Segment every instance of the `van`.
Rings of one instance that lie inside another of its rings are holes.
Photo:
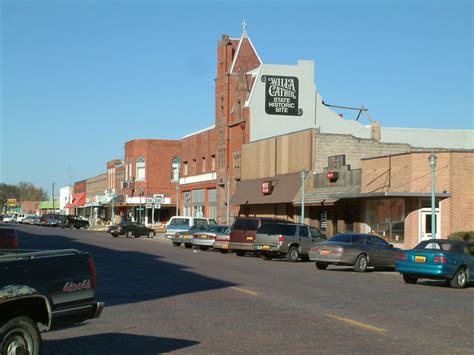
[[[254,252],[253,245],[255,238],[257,229],[263,225],[269,223],[273,223],[277,222],[282,223],[291,223],[285,220],[273,218],[251,217],[236,217],[232,226],[230,235],[229,246],[229,250],[233,251],[239,256],[243,256],[247,252]]]
[[[179,216],[173,216],[168,223],[165,234],[166,238],[171,239],[176,233],[186,231],[192,227],[196,225],[196,226],[217,225],[217,222],[213,219],[201,217]]]

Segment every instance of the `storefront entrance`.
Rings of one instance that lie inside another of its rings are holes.
[[[433,238],[432,227],[432,210],[429,208],[421,208],[419,214],[420,214],[419,233],[419,241],[421,241]],[[440,232],[441,230],[441,220],[440,215],[439,208],[435,208],[436,230],[436,238],[441,238]]]

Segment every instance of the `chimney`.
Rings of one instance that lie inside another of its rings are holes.
[[[381,126],[379,121],[372,121],[371,126],[371,139],[375,140],[376,142],[380,142],[381,136]]]

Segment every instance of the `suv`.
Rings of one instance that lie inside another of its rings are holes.
[[[82,228],[87,229],[91,226],[88,220],[79,217],[74,215],[61,215],[59,218],[57,226],[64,228],[69,228],[73,229],[74,228],[78,229]]]
[[[253,251],[253,242],[254,242],[257,229],[261,227],[262,225],[270,223],[289,223],[285,220],[272,218],[248,217],[236,217],[236,218],[232,226],[229,241],[229,250],[235,251],[238,256],[243,256],[248,251]]]
[[[265,259],[270,260],[275,257],[284,256],[287,261],[295,262],[300,258],[305,261],[309,260],[308,254],[310,249],[314,243],[322,242],[326,240],[317,228],[308,226],[304,224],[282,223],[268,223],[263,225],[257,230],[255,240],[253,244],[253,248],[256,253],[262,255]]]
[[[218,223],[213,219],[201,217],[177,216],[173,216],[168,223],[165,234],[166,238],[171,239],[176,235],[176,233],[188,231],[191,227],[196,226],[200,226],[215,225]]]
[[[48,214],[42,215],[40,218],[40,224],[46,226],[50,226],[54,227],[58,225],[58,223],[60,216],[59,214],[49,213]]]

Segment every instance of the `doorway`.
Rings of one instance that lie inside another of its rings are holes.
[[[429,208],[421,208],[420,211],[420,221],[419,240],[420,242],[424,240],[431,239],[433,235],[431,228],[432,214],[432,210]],[[440,234],[441,228],[441,221],[439,208],[435,208],[435,218],[436,238],[441,238]]]

